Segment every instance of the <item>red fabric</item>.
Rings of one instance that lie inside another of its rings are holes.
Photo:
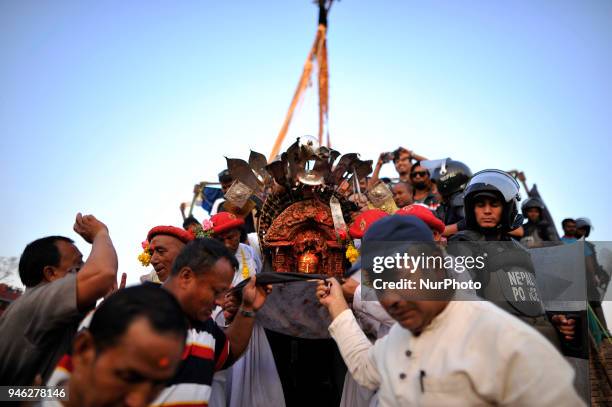
[[[216,234],[221,233],[234,228],[241,226],[245,223],[243,219],[229,212],[219,212],[210,218],[213,224],[213,233]]]
[[[186,346],[182,356],[183,361],[189,355],[197,357],[201,359],[214,360],[214,353],[213,349],[212,349],[194,344],[190,344],[192,345]]]
[[[57,366],[63,368],[69,372],[73,372],[73,366],[71,356],[72,355],[66,354],[60,360]]]
[[[426,223],[431,229],[436,231],[440,233],[444,233],[445,226],[443,222],[438,218],[434,214],[431,210],[424,206],[418,204],[414,204],[403,207],[397,210],[395,214],[405,215],[409,215],[414,216],[420,219]]]
[[[223,350],[218,359],[214,369],[216,373],[216,371],[222,370],[228,358],[229,354],[229,348],[230,344],[228,339],[226,339],[226,343],[224,345]]]
[[[365,233],[370,226],[375,222],[389,215],[385,211],[378,209],[370,209],[363,212],[358,215],[349,229],[349,233],[353,239],[358,239],[362,238]]]
[[[195,237],[191,231],[187,231],[181,228],[173,226],[155,226],[148,232],[147,239],[149,242],[157,235],[167,235],[175,237],[185,243],[192,241]]]

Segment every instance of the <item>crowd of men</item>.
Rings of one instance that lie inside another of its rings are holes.
[[[77,214],[73,230],[93,247],[86,262],[72,240],[62,236],[41,237],[27,245],[20,258],[19,275],[27,290],[0,316],[0,386],[65,386],[70,397],[44,399],[41,406],[258,406],[307,405],[306,401],[289,397],[280,361],[274,359],[272,339],[255,318],[273,288],[256,282],[264,261],[255,232],[257,210],[238,216],[227,208],[222,197],[214,203],[209,220],[186,218],[183,227],[152,226],[143,245],[142,263],[153,266],[152,272],[141,277],[142,284],[125,288],[125,272],[118,285],[118,260],[107,226],[94,216]],[[577,406],[585,403],[574,387],[575,372],[563,357],[565,346],[577,340],[576,319],[561,312],[547,313],[541,303],[523,309],[486,290],[477,293],[482,301],[458,301],[451,290],[435,301],[409,299],[399,290],[382,290],[373,301],[364,301],[362,293],[369,289],[360,279],[373,271],[357,259],[342,279],[319,281],[316,296],[331,316],[330,332],[348,372],[334,405],[430,406],[505,405]],[[587,218],[563,219],[563,237],[558,237],[542,200],[537,196],[528,196],[519,209],[519,183],[509,174],[498,169],[472,173],[466,164],[448,159],[434,168],[426,158],[404,148],[381,154],[371,175],[359,181],[364,191],[383,181],[389,186],[397,209],[394,214],[368,206],[365,200],[355,199],[360,208],[348,232],[361,246],[380,241],[459,242],[508,242],[512,258],[528,258],[524,247],[540,247],[545,241],[571,245],[588,237],[592,226]],[[607,285],[606,276],[587,264],[587,285],[592,288]],[[392,161],[398,176],[396,180],[379,178],[381,167]],[[233,181],[226,170],[218,176],[225,193]],[[591,246],[585,257],[596,256]],[[347,196],[358,192],[348,187]],[[448,271],[438,270],[441,279]]]

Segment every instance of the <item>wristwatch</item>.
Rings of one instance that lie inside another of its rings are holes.
[[[239,311],[242,316],[251,318],[255,318],[256,314],[256,312],[255,311],[251,311],[245,310],[241,308],[240,307]]]

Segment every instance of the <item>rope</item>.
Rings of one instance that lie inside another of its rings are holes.
[[[587,304],[589,313],[589,315],[592,315],[593,319],[594,319],[602,332],[602,334],[608,341],[608,342],[612,344],[612,337],[607,329],[606,329],[598,318],[594,311],[591,307],[590,304]]]

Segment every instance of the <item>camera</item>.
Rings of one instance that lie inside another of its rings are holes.
[[[386,152],[388,153],[384,153],[382,160],[383,160],[383,163],[387,163],[393,160],[394,156],[395,155],[391,152]]]

